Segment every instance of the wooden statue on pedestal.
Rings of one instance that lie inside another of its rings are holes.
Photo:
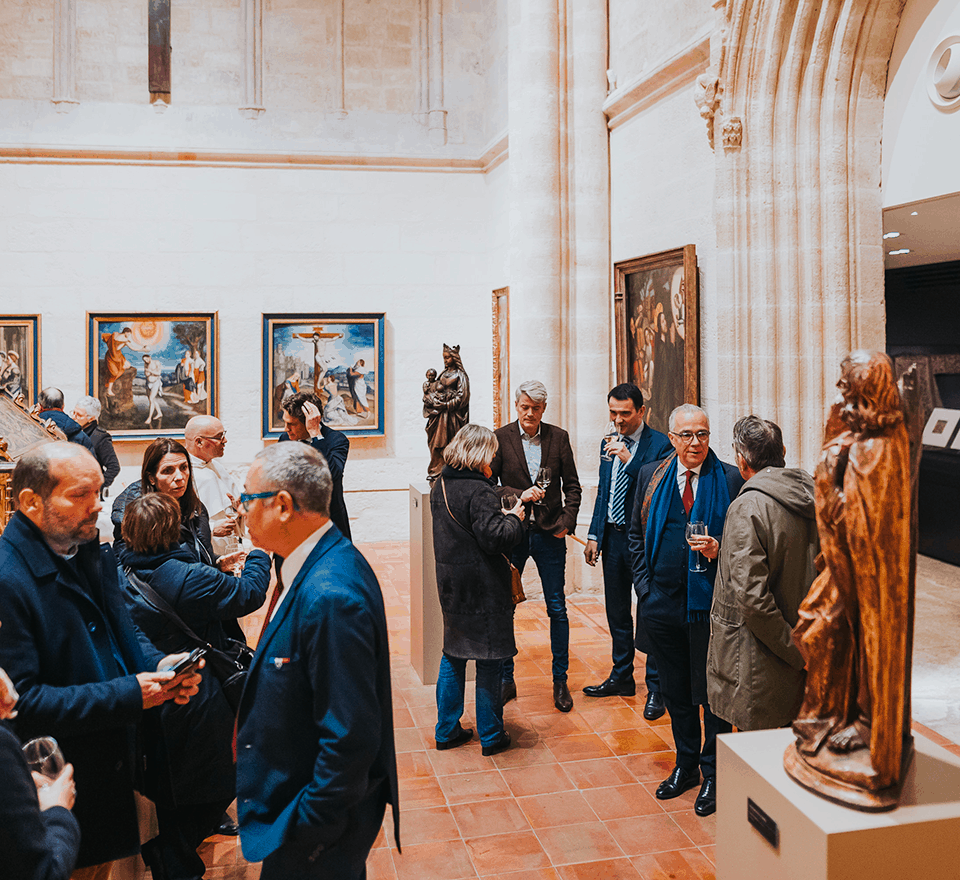
[[[793,639],[806,660],[807,674],[805,698],[793,727],[798,739],[784,754],[785,770],[801,785],[830,800],[872,812],[896,807],[904,774],[913,750],[910,726],[910,683],[913,631],[916,546],[916,477],[919,459],[919,423],[914,376],[904,375],[904,390],[898,389],[891,360],[883,353],[857,351],[844,360],[838,387],[842,394],[828,416],[823,456],[815,472],[816,510],[824,566],[800,608]]]
[[[469,420],[469,379],[460,358],[460,345],[452,347],[444,344],[443,349],[444,370],[437,377],[436,370],[428,370],[423,385],[423,415],[426,420],[427,441],[431,456],[426,479],[431,483],[437,479],[443,466],[443,451],[457,433]]]

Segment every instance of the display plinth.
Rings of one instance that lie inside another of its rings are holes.
[[[899,807],[887,813],[868,813],[834,804],[808,791],[789,778],[783,767],[783,753],[795,735],[788,729],[722,735],[718,740],[718,803],[716,837],[717,880],[844,880],[861,877],[871,880],[901,880],[905,878],[958,876],[960,866],[960,759],[921,736],[915,735],[915,754],[905,778]],[[748,820],[748,799],[775,824],[779,843],[775,848]]]

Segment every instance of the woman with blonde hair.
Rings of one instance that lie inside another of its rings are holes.
[[[493,755],[509,747],[511,740],[502,723],[501,680],[502,661],[516,654],[513,625],[513,606],[510,562],[505,554],[523,538],[524,505],[518,500],[510,510],[504,512],[491,478],[490,466],[499,444],[494,434],[483,426],[468,424],[462,427],[444,451],[445,465],[430,491],[438,588],[444,623],[443,651],[437,684],[438,719],[435,730],[437,749],[444,750],[465,744],[473,737],[473,729],[462,727],[466,661],[476,661],[476,717],[483,755]]]

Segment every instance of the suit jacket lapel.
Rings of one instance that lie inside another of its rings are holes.
[[[507,445],[518,462],[517,471],[522,474],[525,482],[514,488],[528,488],[534,484],[530,479],[529,472],[520,435],[521,429],[519,425],[519,421],[516,421],[509,426],[510,430],[506,433]]]

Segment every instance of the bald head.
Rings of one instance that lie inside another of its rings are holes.
[[[226,444],[226,433],[222,422],[214,416],[202,415],[191,418],[186,424],[184,445],[190,453],[205,462],[215,458],[223,456]]]
[[[97,535],[97,518],[101,508],[99,494],[103,481],[102,470],[93,455],[83,447],[67,442],[55,442],[41,446],[23,456],[18,462],[12,477],[12,493],[19,511],[39,529],[54,552],[63,555],[71,555],[80,544],[93,540]]]

